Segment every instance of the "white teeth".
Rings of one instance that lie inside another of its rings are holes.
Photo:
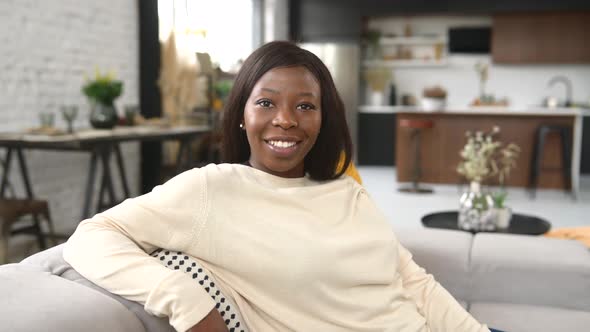
[[[270,145],[281,148],[286,148],[294,146],[296,143],[297,142],[287,141],[268,141]]]

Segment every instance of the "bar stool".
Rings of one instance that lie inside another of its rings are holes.
[[[411,129],[411,139],[414,144],[414,157],[412,179],[412,185],[409,187],[398,188],[399,192],[420,193],[433,193],[432,189],[420,187],[419,182],[422,173],[421,164],[421,139],[422,131],[431,128],[435,125],[432,120],[418,119],[400,119],[397,125],[401,128],[406,128]]]
[[[43,216],[48,224],[49,236],[55,237],[53,223],[50,216],[48,202],[43,200],[23,199],[8,199],[2,198],[0,201],[0,264],[8,263],[8,242],[10,235],[20,233],[31,233],[36,234],[40,249],[47,249],[46,235],[42,231],[38,216]],[[13,224],[23,217],[31,214],[33,218],[33,225],[21,227],[16,229],[12,229]]]
[[[531,167],[529,187],[530,193],[533,198],[535,197],[540,173],[542,169],[541,164],[543,152],[547,136],[552,133],[556,133],[560,136],[561,146],[562,170],[562,175],[564,183],[564,189],[567,190],[568,186],[571,182],[571,144],[570,140],[571,136],[571,127],[567,126],[549,125],[541,125],[537,130]]]

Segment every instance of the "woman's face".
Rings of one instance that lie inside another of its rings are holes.
[[[315,77],[305,67],[283,67],[272,69],[264,74],[255,85],[246,103],[243,122],[251,152],[249,163],[255,168],[277,176],[292,178],[304,176],[304,158],[314,145],[321,127],[321,92],[319,84]]]

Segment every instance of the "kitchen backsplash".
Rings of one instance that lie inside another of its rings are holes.
[[[466,56],[450,55],[448,66],[432,68],[428,67],[418,68],[393,68],[393,81],[396,86],[398,97],[406,93],[413,93],[418,99],[422,94],[423,88],[427,86],[439,85],[447,90],[447,105],[465,106],[470,104],[479,93],[479,81],[474,67],[476,62],[483,61],[490,64],[489,69],[489,78],[485,90],[486,94],[492,94],[497,98],[507,98],[511,107],[524,107],[541,104],[546,97],[553,96],[563,100],[566,95],[565,87],[560,84],[556,84],[549,88],[548,83],[551,78],[558,75],[566,76],[572,81],[572,101],[586,104],[590,102],[590,65],[539,65],[521,66],[493,65],[490,56]]]

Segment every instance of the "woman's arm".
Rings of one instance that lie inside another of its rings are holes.
[[[171,325],[178,331],[185,331],[194,326],[211,312],[215,304],[209,295],[186,274],[168,269],[146,253],[160,247],[172,250],[185,251],[190,245],[206,219],[206,184],[201,170],[193,170],[182,174],[154,189],[151,193],[133,199],[129,199],[117,206],[82,222],[67,243],[64,250],[64,259],[69,263],[82,275],[94,283],[113,293],[143,304],[146,311],[158,316],[169,316]]]
[[[419,266],[413,261],[411,253],[400,244],[398,243],[400,262],[399,260],[400,273],[404,288],[413,299],[417,305],[421,313],[426,319],[431,331],[468,331],[489,332],[488,328],[475,320],[439,283],[435,281],[433,276],[426,273],[424,269]]]
[[[228,332],[228,329],[222,317],[217,309],[213,309],[206,317],[194,326],[187,331],[189,332]]]

